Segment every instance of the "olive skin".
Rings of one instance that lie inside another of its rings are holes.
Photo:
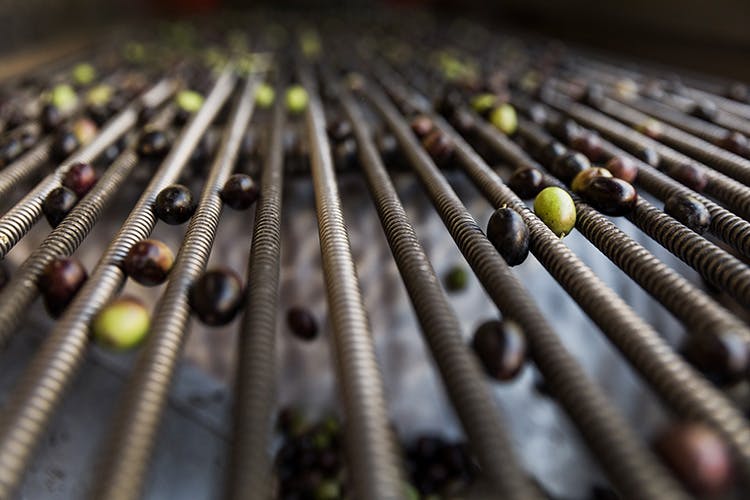
[[[603,166],[615,177],[630,183],[633,183],[637,177],[638,173],[638,167],[631,159],[625,156],[614,156]]]
[[[525,200],[534,198],[545,186],[544,174],[539,169],[532,167],[519,167],[513,172],[508,180],[508,186],[521,198]]]
[[[78,162],[70,166],[63,178],[62,184],[74,192],[79,198],[84,196],[94,185],[97,181],[97,175],[96,171],[92,165],[87,163]]]
[[[340,120],[335,120],[328,124],[327,131],[328,135],[332,142],[339,143],[353,136],[353,129],[351,124],[348,120],[338,119]]]
[[[137,150],[140,157],[151,159],[159,159],[165,157],[171,146],[168,136],[163,131],[159,130],[148,130],[141,135],[137,146]]]
[[[593,161],[598,161],[603,154],[600,136],[593,132],[586,131],[578,135],[571,140],[571,147],[581,152]]]
[[[529,231],[528,227],[521,216],[515,211],[509,208],[499,208],[491,215],[487,228],[487,236],[490,241],[495,247],[509,266],[513,266],[521,264],[527,258],[529,251]]]
[[[47,220],[52,228],[56,228],[74,207],[79,199],[73,191],[65,187],[59,187],[52,190],[45,198],[42,204],[42,210]]]
[[[447,289],[452,292],[464,291],[468,285],[468,273],[466,269],[460,265],[456,265],[449,269],[444,278],[444,282]]]
[[[708,228],[711,222],[711,217],[710,213],[702,203],[694,198],[675,194],[667,199],[664,206],[664,212],[676,219],[687,227],[699,234],[703,234]]]
[[[54,159],[59,162],[63,161],[75,152],[75,151],[80,145],[79,141],[74,133],[70,131],[63,131],[57,135],[52,145],[51,153]]]
[[[576,210],[574,202],[568,193],[564,189],[552,186],[544,189],[536,196],[534,203],[534,210],[537,216],[559,237],[563,237],[571,232],[575,226],[576,218]]]
[[[195,212],[196,206],[193,196],[189,188],[183,185],[177,184],[163,189],[157,196],[154,206],[154,211],[158,218],[170,225],[179,225],[189,220]]]
[[[571,151],[564,154],[556,159],[550,166],[550,172],[564,182],[569,183],[579,172],[592,167],[589,161],[583,154]]]
[[[579,194],[583,192],[590,181],[596,177],[603,177],[612,178],[612,175],[609,170],[599,167],[592,167],[592,168],[581,171],[575,177],[571,183],[571,188],[574,192]]]
[[[687,163],[673,166],[667,170],[667,174],[687,187],[699,193],[704,190],[708,183],[708,179],[704,170],[696,165]]]
[[[220,326],[225,325],[232,321],[241,308],[243,297],[243,289],[241,280],[233,271],[223,269],[207,271],[192,286],[189,295],[190,306],[200,321],[209,326]]]
[[[510,104],[501,104],[493,109],[490,114],[489,117],[490,122],[499,130],[505,134],[510,135],[514,134],[517,129],[518,123],[516,111]]]
[[[357,165],[357,144],[355,138],[349,138],[343,140],[334,146],[333,151],[334,165],[341,170],[347,170],[353,168]]]
[[[599,176],[591,179],[585,186],[581,194],[592,206],[605,215],[616,216],[622,216],[631,212],[635,207],[637,200],[637,192],[632,185],[620,179]]]
[[[750,362],[750,353],[747,346],[742,337],[733,331],[729,330],[718,334],[709,334],[698,332],[687,336],[681,347],[681,352],[687,361],[716,384],[727,385],[737,382],[746,376]]]
[[[150,330],[150,315],[144,304],[136,298],[126,296],[115,300],[103,308],[95,318],[92,324],[93,339],[102,346],[117,351],[122,351],[134,348],[144,340]]]
[[[304,340],[312,340],[316,338],[318,333],[318,326],[315,318],[309,310],[302,307],[296,306],[290,308],[287,312],[286,318],[287,324],[291,332],[297,337]]]
[[[236,210],[245,210],[254,204],[259,195],[259,187],[249,175],[243,174],[233,174],[225,183],[220,193],[220,197],[225,204]]]
[[[520,327],[515,322],[491,320],[484,323],[475,331],[472,342],[472,347],[488,376],[500,381],[512,380],[522,369],[526,358],[527,347],[525,337]]]
[[[720,436],[704,424],[687,422],[674,424],[658,435],[654,441],[654,447],[657,453],[673,471],[690,489],[694,494],[713,498],[718,497],[729,488],[732,482],[732,461],[731,452]]]
[[[453,155],[454,149],[453,141],[445,134],[441,130],[435,129],[426,136],[423,140],[423,146],[438,166],[446,166],[450,161]]]
[[[546,165],[550,165],[567,152],[567,148],[561,143],[556,141],[552,141],[541,149],[539,153],[540,160]]]
[[[691,110],[690,109],[690,114],[695,117],[707,121],[711,121],[715,120],[718,115],[719,110],[715,103],[709,100],[700,100],[694,104]]]
[[[418,138],[423,139],[434,130],[434,125],[432,119],[425,115],[417,115],[411,122],[411,128],[414,133]]]
[[[166,280],[173,263],[174,259],[173,253],[167,245],[158,240],[146,239],[138,242],[130,249],[124,261],[124,269],[127,275],[140,284],[146,286],[155,286],[161,284]]]
[[[645,163],[654,167],[658,167],[661,162],[661,158],[657,152],[650,148],[647,147],[643,148],[639,148],[634,154],[635,157],[639,159]]]
[[[84,267],[76,258],[58,258],[49,263],[45,268],[39,280],[38,286],[43,297],[46,309],[52,317],[58,317],[73,299],[78,290],[82,287],[88,276]]]
[[[43,130],[47,133],[53,132],[55,130],[63,123],[63,116],[57,107],[49,103],[44,105],[41,111],[40,118]]]

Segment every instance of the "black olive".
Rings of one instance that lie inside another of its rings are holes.
[[[589,160],[582,154],[577,152],[569,151],[556,159],[550,166],[550,172],[564,182],[568,183],[581,171],[591,167]]]
[[[719,146],[731,152],[741,156],[750,156],[750,142],[745,135],[735,131],[731,131],[717,143]]]
[[[717,117],[719,112],[718,108],[714,102],[709,100],[700,100],[694,104],[690,112],[691,115],[704,120],[709,121],[713,121]]]
[[[633,160],[626,156],[614,156],[605,164],[605,168],[615,177],[619,178],[627,182],[632,183],[635,181],[638,173],[638,167]]]
[[[51,152],[54,159],[59,162],[63,161],[75,152],[75,151],[80,145],[78,140],[73,132],[65,130],[59,133],[56,137],[53,143]]]
[[[87,108],[86,113],[91,120],[99,127],[101,127],[110,119],[112,115],[110,111],[106,106],[96,105],[92,105]]]
[[[659,154],[653,149],[648,147],[643,147],[637,149],[634,154],[635,157],[639,159],[645,163],[654,167],[658,167],[661,161]]]
[[[708,183],[708,179],[705,171],[700,167],[691,163],[686,163],[682,164],[674,165],[668,168],[667,174],[687,187],[699,193],[703,191]]]
[[[58,317],[72,300],[87,278],[86,270],[76,258],[58,258],[48,264],[40,277],[38,285],[46,307],[51,316]]]
[[[637,193],[634,187],[630,184],[620,179],[600,176],[596,176],[587,182],[581,194],[592,206],[604,214],[614,216],[621,216],[630,213],[635,207],[637,200]]]
[[[189,300],[192,310],[203,323],[210,326],[219,326],[227,324],[232,321],[241,308],[243,297],[242,281],[233,271],[223,269],[207,271],[192,286],[189,295]]]
[[[536,168],[528,166],[517,168],[512,174],[508,181],[508,186],[521,198],[525,200],[534,198],[545,186],[544,174]]]
[[[98,178],[95,168],[89,163],[77,162],[69,167],[62,180],[62,185],[73,191],[79,198],[84,196],[94,185],[97,182]]]
[[[147,130],[140,137],[137,148],[139,154],[142,158],[159,159],[165,157],[171,146],[169,139],[164,131],[158,130]]]
[[[720,334],[709,334],[701,332],[697,332],[687,336],[682,346],[681,351],[686,360],[717,384],[730,384],[738,381],[745,376],[750,365],[750,353],[746,344],[741,336],[732,331],[728,331]]]
[[[707,230],[711,222],[711,215],[704,205],[699,201],[692,197],[675,194],[668,198],[664,206],[664,211],[669,215],[697,233],[702,234]]]
[[[221,198],[226,205],[236,210],[243,210],[249,208],[257,199],[259,195],[259,187],[249,175],[243,174],[233,174],[225,183],[220,193]]]
[[[490,241],[509,265],[514,266],[523,263],[529,254],[529,232],[528,227],[521,216],[515,211],[509,208],[499,208],[491,215],[487,228],[487,236]]]
[[[581,128],[575,121],[568,119],[562,119],[552,124],[551,131],[553,135],[566,143],[570,144],[574,137],[575,137],[581,133]]]
[[[174,256],[170,248],[162,242],[157,240],[147,239],[138,242],[131,248],[126,257],[123,264],[124,269],[127,275],[137,282],[145,286],[155,286],[165,282],[174,261]]]
[[[51,227],[56,228],[73,208],[79,199],[73,191],[65,187],[59,187],[52,190],[45,198],[42,205],[42,210]]]
[[[567,153],[567,148],[561,143],[557,141],[552,141],[543,147],[539,153],[539,157],[542,162],[546,165],[550,165],[558,159]]]
[[[454,146],[453,140],[440,130],[436,129],[423,138],[423,146],[438,166],[445,166],[449,163],[453,156]]]
[[[296,336],[305,340],[313,340],[318,335],[318,328],[316,320],[312,313],[306,308],[296,306],[289,309],[286,317],[288,326],[291,332]]]
[[[522,370],[526,357],[526,341],[522,330],[516,323],[508,320],[504,321],[491,320],[481,324],[474,334],[472,345],[474,351],[488,375],[498,380],[509,380],[513,378]]]
[[[150,122],[157,116],[158,112],[158,108],[151,106],[144,106],[140,111],[138,117],[138,124],[141,126],[145,126]]]
[[[159,218],[168,224],[175,225],[182,224],[191,218],[196,208],[192,193],[189,188],[183,185],[176,184],[163,189],[157,196],[154,206],[154,211]]]
[[[333,143],[340,143],[353,136],[353,129],[351,124],[348,120],[342,119],[338,119],[329,123],[327,128],[328,136]]]
[[[411,128],[414,133],[418,138],[423,139],[434,130],[434,123],[430,117],[425,115],[417,115],[411,122]]]
[[[63,122],[64,118],[57,107],[52,104],[45,104],[41,111],[40,119],[43,130],[47,133],[55,131]]]

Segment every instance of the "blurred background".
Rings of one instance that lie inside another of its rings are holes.
[[[322,9],[343,5],[365,7],[377,5],[433,7],[444,11],[457,10],[468,15],[481,15],[481,20],[549,34],[573,42],[687,68],[746,80],[750,79],[750,65],[747,58],[750,53],[750,3],[746,0],[622,0],[602,2],[595,0],[502,0],[491,2],[476,0],[387,0],[378,2],[371,0],[303,0],[283,1],[217,0],[55,0],[0,0],[1,52],[11,52],[57,37],[81,37],[111,25],[148,16],[200,15],[219,8],[236,8],[262,6]]]

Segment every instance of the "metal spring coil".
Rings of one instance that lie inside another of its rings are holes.
[[[445,225],[488,293],[503,314],[518,321],[529,339],[531,354],[553,393],[571,417],[589,446],[600,460],[609,477],[628,498],[685,498],[683,491],[641,444],[598,387],[591,382],[576,361],[568,353],[536,305],[481,230],[427,155],[417,144],[403,119],[380,92],[370,89],[366,95],[390,127],[426,189]],[[471,149],[456,140],[458,154],[465,155]],[[514,195],[507,189],[511,202]],[[445,129],[453,138],[458,136]]]
[[[15,161],[3,169],[0,173],[0,198],[4,198],[22,182],[35,173],[49,160],[52,141],[53,139],[47,138],[42,140],[35,146]]]

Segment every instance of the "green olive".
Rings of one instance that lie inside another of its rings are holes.
[[[517,117],[515,109],[510,104],[502,104],[493,109],[490,115],[490,121],[494,126],[507,135],[512,135],[517,130]]]
[[[93,106],[103,106],[107,104],[111,98],[113,94],[113,88],[109,85],[105,84],[101,84],[94,87],[87,92],[86,99],[87,103]]]
[[[112,302],[99,312],[93,322],[93,335],[95,340],[104,346],[117,350],[126,350],[134,347],[141,343],[148,333],[150,326],[150,318],[149,313],[143,303],[133,297],[122,297]]]
[[[203,96],[197,92],[189,90],[183,90],[178,93],[176,97],[177,105],[183,110],[190,113],[193,113],[197,111],[202,107],[204,100]]]
[[[538,194],[534,202],[534,210],[536,214],[557,236],[563,237],[571,232],[575,225],[576,219],[576,210],[574,202],[568,193],[563,189],[556,187],[547,187]]]
[[[75,66],[72,72],[73,79],[76,84],[81,85],[87,85],[91,83],[96,77],[96,71],[94,67],[90,64],[86,63],[80,63]]]
[[[52,90],[50,96],[50,103],[57,107],[60,111],[65,112],[72,110],[77,103],[77,95],[74,89],[70,85],[64,84],[58,84]]]
[[[308,102],[308,95],[306,90],[300,85],[293,85],[286,89],[285,101],[288,111],[294,114],[302,113],[306,109]]]
[[[255,96],[255,101],[257,105],[261,108],[265,109],[270,107],[273,103],[275,98],[275,93],[274,89],[269,85],[264,83],[259,86]]]
[[[491,110],[497,103],[497,96],[493,94],[489,93],[484,93],[476,96],[471,100],[471,106],[475,111],[481,115],[483,115]]]

